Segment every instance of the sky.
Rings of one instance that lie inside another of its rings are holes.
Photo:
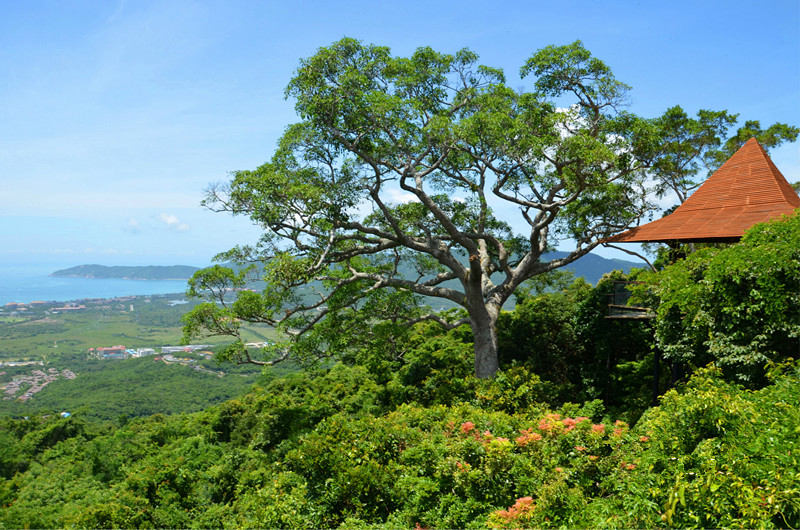
[[[584,0],[496,2],[460,1],[282,1],[31,1],[0,0],[0,264],[170,264],[207,265],[214,254],[256,239],[259,232],[247,220],[205,210],[199,205],[209,184],[227,180],[231,171],[255,168],[269,159],[284,128],[298,119],[283,91],[301,59],[345,36],[390,47],[395,55],[408,55],[421,45],[451,53],[466,47],[478,53],[483,64],[504,68],[510,86],[530,89],[531,80],[519,80],[519,68],[538,48],[581,40],[593,55],[607,63],[617,78],[631,86],[629,111],[650,118],[677,104],[691,114],[702,108],[725,109],[768,126],[777,121],[800,126],[800,3],[796,1],[643,1]],[[800,141],[773,150],[772,159],[791,183],[800,179]],[[628,257],[605,250],[608,257]]]

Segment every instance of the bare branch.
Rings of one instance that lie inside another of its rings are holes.
[[[602,246],[619,250],[633,256],[637,257],[646,263],[653,272],[656,272],[656,269],[650,261],[644,256],[634,251],[617,246],[607,242],[603,242]]]

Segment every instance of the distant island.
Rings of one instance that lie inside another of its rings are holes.
[[[50,276],[55,277],[85,278],[96,279],[119,279],[142,280],[185,280],[191,277],[200,268],[184,265],[162,266],[107,266],[90,264],[88,265],[81,265],[53,272]]]

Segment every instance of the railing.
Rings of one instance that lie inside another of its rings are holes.
[[[632,294],[628,287],[632,284],[640,283],[641,282],[621,281],[615,281],[611,292],[608,296],[608,313],[605,318],[616,319],[653,319],[655,315],[651,308],[646,307],[629,305],[629,300]]]

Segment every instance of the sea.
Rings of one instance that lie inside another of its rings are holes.
[[[139,280],[68,278],[50,276],[51,272],[72,266],[46,265],[39,264],[27,265],[0,264],[0,306],[10,303],[28,303],[34,301],[69,301],[90,298],[112,298],[121,296],[184,293],[187,287],[187,280]]]

